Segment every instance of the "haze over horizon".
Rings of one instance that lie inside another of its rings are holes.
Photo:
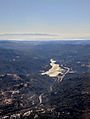
[[[13,40],[43,40],[47,39],[51,40],[62,39],[88,39],[89,41],[90,37],[90,0],[46,0],[36,0],[38,1],[32,0],[17,0],[13,1],[11,0],[5,1],[7,0],[1,0],[0,3],[0,40],[8,40],[6,39]]]

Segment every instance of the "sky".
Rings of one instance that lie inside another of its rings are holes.
[[[9,39],[10,40],[40,40],[55,39],[59,40],[66,39],[90,39],[90,0],[0,0],[0,40],[5,40]]]

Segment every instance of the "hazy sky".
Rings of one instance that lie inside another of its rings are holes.
[[[38,39],[81,39],[89,39],[90,37],[90,0],[0,0],[0,39],[31,39],[29,40]]]

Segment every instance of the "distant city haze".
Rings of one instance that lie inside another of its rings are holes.
[[[1,0],[0,3],[0,40],[44,40],[58,40],[69,39],[73,40],[82,39],[90,39],[90,0]]]

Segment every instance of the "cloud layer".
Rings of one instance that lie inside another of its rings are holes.
[[[55,40],[68,39],[66,40],[70,39],[68,40],[73,39],[71,40],[75,39],[73,40],[83,39],[81,40],[86,39],[90,39],[90,37],[87,37],[87,34],[86,37],[82,36],[81,38],[79,34],[78,33],[75,37],[72,33],[72,35],[70,34],[60,34],[46,33],[0,33],[0,40]]]

